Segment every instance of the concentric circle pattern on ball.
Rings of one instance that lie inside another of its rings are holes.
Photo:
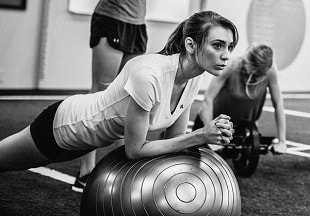
[[[237,181],[230,167],[222,158],[212,151],[204,148],[190,150],[175,154],[166,155],[156,158],[137,161],[131,161],[126,158],[123,145],[110,153],[99,162],[89,178],[83,193],[81,203],[81,215],[120,216],[178,216],[182,215],[187,216],[222,215],[241,215],[241,202],[240,193]]]

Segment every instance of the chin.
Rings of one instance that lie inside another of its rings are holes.
[[[220,76],[221,75],[223,70],[214,70],[210,72],[207,72],[215,76]]]

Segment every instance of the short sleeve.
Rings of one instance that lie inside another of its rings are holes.
[[[160,85],[158,81],[158,78],[153,74],[151,69],[147,69],[143,68],[145,69],[138,69],[132,72],[129,76],[124,88],[140,107],[149,112],[154,105],[154,104],[160,101]]]

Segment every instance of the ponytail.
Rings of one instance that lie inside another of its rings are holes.
[[[171,55],[177,53],[181,53],[185,51],[183,36],[183,28],[185,24],[185,21],[183,21],[183,22],[179,24],[172,34],[170,36],[165,46],[159,53],[159,54],[166,55]]]

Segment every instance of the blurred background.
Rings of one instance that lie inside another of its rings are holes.
[[[0,93],[17,92],[30,92],[34,90],[46,90],[59,91],[68,90],[89,91],[91,84],[91,50],[88,45],[91,14],[98,0],[45,0],[41,1],[35,0],[0,0]],[[158,51],[162,48],[170,34],[179,23],[195,12],[203,10],[213,10],[231,20],[237,25],[240,35],[240,41],[232,55],[241,55],[250,42],[265,42],[275,50],[276,62],[280,71],[279,75],[281,87],[284,93],[310,93],[310,67],[310,22],[309,18],[310,12],[310,1],[304,0],[171,0],[147,0],[147,29],[149,38],[147,53],[153,53]],[[206,86],[209,79],[206,77]]]

